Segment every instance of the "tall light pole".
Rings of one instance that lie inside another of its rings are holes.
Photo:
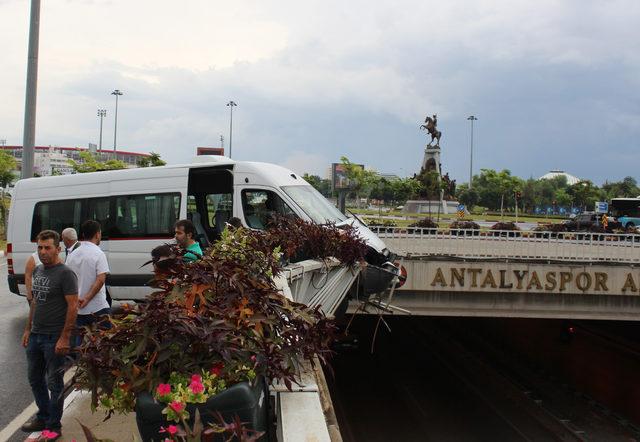
[[[115,158],[116,147],[117,133],[117,126],[118,104],[118,97],[123,95],[123,94],[120,90],[116,89],[111,94],[111,95],[115,95],[116,99],[115,114],[114,135],[114,143],[113,147],[114,153],[114,160]]]
[[[29,178],[33,176],[33,169],[35,142],[36,106],[37,84],[39,43],[40,5],[40,0],[31,0],[30,23],[28,53],[27,80],[26,86],[24,124],[23,137],[22,166],[21,178]]]
[[[99,143],[99,152],[102,152],[102,141],[103,123],[103,119],[106,115],[106,110],[104,109],[98,109],[97,114],[100,118],[100,124]]]
[[[233,111],[233,107],[238,106],[236,105],[238,104],[233,101],[229,101],[226,105],[226,106],[230,107],[230,125],[229,146],[229,158],[233,157],[232,156],[232,131]]]
[[[473,169],[473,133],[474,121],[478,120],[473,114],[466,119],[471,121],[471,126],[470,148],[470,168],[469,187],[467,188],[471,189],[472,187]]]

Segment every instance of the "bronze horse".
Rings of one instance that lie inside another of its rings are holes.
[[[428,116],[426,117],[425,122],[426,124],[421,125],[419,129],[424,129],[428,131],[432,138],[428,145],[431,146],[436,139],[436,146],[439,146],[439,144],[442,133],[436,129],[437,123],[437,114],[433,114],[433,118]]]

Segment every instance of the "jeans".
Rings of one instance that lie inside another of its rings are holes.
[[[106,329],[111,329],[111,323],[107,321],[103,321],[104,318],[110,314],[111,310],[110,308],[105,308],[91,314],[84,315],[78,314],[76,321],[76,326],[79,330],[83,327],[91,325],[95,323],[99,323],[97,328]],[[80,330],[74,337],[73,342],[74,346],[78,346],[82,343],[83,335],[84,330]]]
[[[46,428],[50,430],[60,430],[64,401],[63,391],[65,386],[63,380],[65,356],[56,354],[55,347],[59,337],[59,334],[49,334],[31,333],[26,351],[28,366],[28,378],[38,409],[37,418],[45,422]]]

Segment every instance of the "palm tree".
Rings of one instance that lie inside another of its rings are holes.
[[[161,159],[160,154],[153,152],[151,152],[149,156],[150,164],[153,167],[166,165],[165,161]]]

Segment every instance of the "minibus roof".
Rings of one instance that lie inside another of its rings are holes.
[[[14,187],[16,196],[25,191],[47,188],[73,186],[115,181],[155,178],[182,177],[188,175],[189,169],[217,167],[234,170],[234,184],[246,182],[245,177],[251,183],[259,182],[263,184],[267,183],[276,187],[291,185],[304,185],[308,184],[299,176],[290,170],[276,164],[257,162],[237,161],[221,156],[199,156],[191,163],[152,167],[136,168],[56,176],[31,178],[19,180]]]

